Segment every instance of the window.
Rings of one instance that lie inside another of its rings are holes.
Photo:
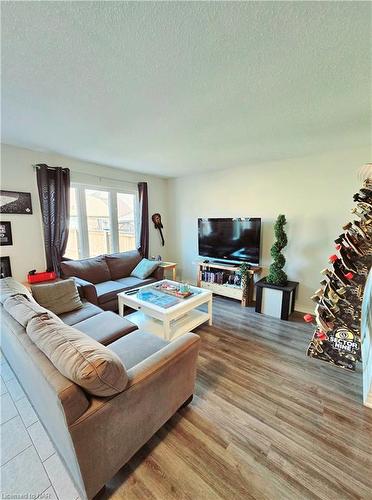
[[[117,193],[117,215],[118,219],[119,251],[127,251],[136,247],[135,240],[135,198],[133,194],[123,193]]]
[[[108,191],[95,190],[91,189],[85,189],[85,197],[87,221],[87,225],[89,249],[89,256],[99,255],[105,253],[111,253],[112,230],[111,229],[110,215],[109,200],[110,196]]]
[[[74,184],[70,191],[70,229],[68,242],[65,254],[67,257],[75,259],[95,256],[100,254],[131,250],[136,248],[138,201],[136,190],[126,192],[115,189],[106,189],[78,184]]]

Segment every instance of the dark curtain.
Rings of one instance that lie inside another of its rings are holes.
[[[140,212],[140,245],[138,249],[141,254],[144,258],[148,258],[149,252],[149,224],[148,201],[148,190],[146,182],[139,182],[138,185],[139,200]]]
[[[43,163],[37,166],[37,181],[42,215],[47,271],[55,271],[59,277],[60,273],[60,264],[66,248],[69,230],[70,208],[70,173],[69,169],[59,167],[55,168],[49,167]]]

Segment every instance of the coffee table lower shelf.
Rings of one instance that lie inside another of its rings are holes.
[[[137,325],[140,330],[149,332],[167,340],[172,340],[184,334],[193,330],[197,327],[206,322],[210,321],[210,316],[208,313],[195,309],[194,309],[189,311],[179,318],[170,322],[169,331],[165,331],[164,323],[160,320],[151,317],[140,311],[135,312],[125,316],[125,318]]]

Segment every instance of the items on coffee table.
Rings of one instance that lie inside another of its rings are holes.
[[[194,293],[191,290],[190,286],[188,284],[180,283],[181,284],[176,283],[172,283],[165,281],[164,281],[153,287],[156,288],[156,289],[165,293],[175,296],[179,298],[185,298],[190,296]]]
[[[123,316],[125,307],[129,307],[137,311],[126,316],[127,319],[138,326],[140,330],[147,331],[160,336],[168,340],[173,340],[177,337],[193,330],[198,326],[206,322],[212,325],[212,292],[194,286],[184,285],[189,288],[190,295],[186,297],[179,295],[175,295],[182,284],[166,280],[160,282],[138,288],[136,293],[126,292],[120,292],[118,295],[119,314]],[[164,284],[166,289],[172,289],[172,294],[161,289]],[[205,304],[207,305],[207,312],[198,308]],[[182,288],[183,291],[188,288]]]

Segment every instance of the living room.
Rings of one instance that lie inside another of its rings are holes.
[[[371,332],[372,184],[370,99],[371,71],[371,3],[365,2],[9,2],[2,2],[1,279],[1,491],[4,498],[92,499],[165,498],[371,498],[372,362]]]

